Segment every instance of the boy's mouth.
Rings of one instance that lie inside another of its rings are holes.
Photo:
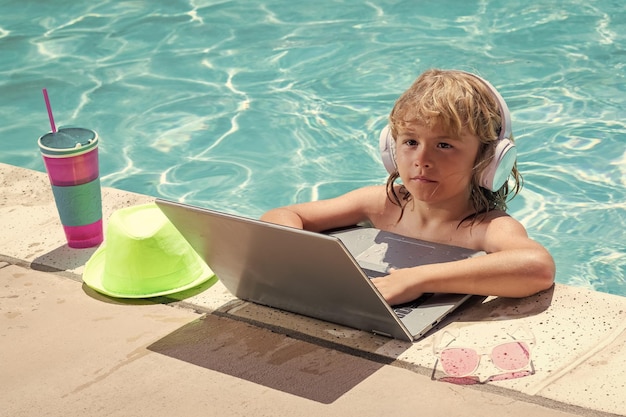
[[[422,176],[421,175],[417,176],[411,177],[411,181],[422,183],[432,183],[437,182],[425,176]]]

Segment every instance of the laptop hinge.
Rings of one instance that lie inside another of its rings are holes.
[[[394,337],[390,334],[385,332],[383,332],[376,330],[372,330],[372,333],[383,336],[390,338],[392,338]]]

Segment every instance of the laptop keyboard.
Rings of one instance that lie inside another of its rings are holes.
[[[399,318],[403,318],[431,297],[432,297],[433,293],[425,293],[416,299],[407,303],[402,304],[394,306],[393,309],[396,314]]]

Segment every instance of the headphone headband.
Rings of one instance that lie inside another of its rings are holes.
[[[477,79],[483,83],[489,89],[496,101],[498,105],[501,118],[501,127],[499,135],[498,140],[506,139],[510,139],[511,135],[511,117],[509,109],[505,101],[498,91],[490,82],[483,78],[475,74],[469,72],[463,71],[458,71],[471,76]]]

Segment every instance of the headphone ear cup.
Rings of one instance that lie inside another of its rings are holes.
[[[379,149],[381,156],[382,161],[388,173],[391,174],[395,173],[397,169],[395,154],[395,143],[390,129],[388,125],[382,129],[380,134],[379,141]]]
[[[514,143],[507,138],[505,138],[498,141],[495,146],[494,157],[483,172],[479,182],[480,186],[493,192],[498,191],[505,183],[511,173],[517,157],[517,149]]]

